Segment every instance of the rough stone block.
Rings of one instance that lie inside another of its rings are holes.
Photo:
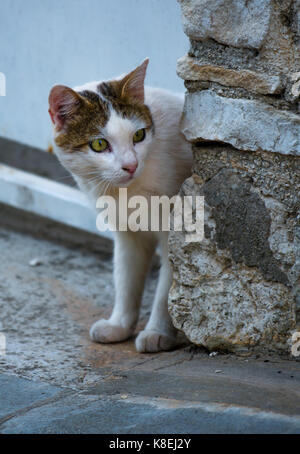
[[[188,56],[184,56],[177,61],[177,73],[182,79],[190,81],[199,81],[197,80],[216,82],[222,85],[232,87],[240,87],[252,92],[262,94],[279,94],[283,89],[282,81],[279,76],[274,76],[250,70],[237,70],[215,65],[198,63],[197,60]]]
[[[204,90],[200,92],[188,93],[186,97],[185,108],[182,125],[182,130],[188,140],[195,141],[200,139],[224,142],[242,150],[264,150],[283,154],[300,155],[300,116],[286,111],[280,111],[262,102],[244,99],[237,99],[222,97],[209,90]]]
[[[237,47],[242,47],[259,49],[263,43],[269,30],[272,5],[272,0],[179,0],[182,10],[183,25],[185,33],[192,39],[199,40],[203,40],[211,38],[221,43]]]
[[[242,152],[222,145],[198,148],[195,152],[194,175],[183,184],[182,195],[201,195],[205,197],[205,239],[198,243],[186,243],[185,232],[171,232],[169,241],[171,262],[173,269],[174,279],[169,298],[169,310],[175,326],[183,331],[192,342],[212,350],[220,349],[238,352],[264,351],[290,353],[293,331],[299,331],[299,322],[297,318],[296,303],[300,274],[298,250],[299,246],[297,210],[300,185],[299,170],[299,159],[263,152]]]

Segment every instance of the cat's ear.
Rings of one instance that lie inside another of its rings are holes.
[[[144,104],[144,84],[146,73],[147,67],[149,62],[148,58],[144,60],[142,64],[132,71],[127,75],[120,81],[122,87],[121,94],[121,98],[140,103]]]
[[[55,126],[57,131],[63,129],[67,122],[72,119],[82,105],[83,101],[81,96],[72,89],[65,86],[60,85],[56,85],[51,89],[49,97],[49,113],[53,123]]]

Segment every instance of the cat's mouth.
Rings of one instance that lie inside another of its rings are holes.
[[[139,173],[137,169],[133,172],[127,172],[119,179],[117,183],[120,185],[126,184],[128,185],[135,179],[136,179]]]
[[[124,185],[128,185],[135,179],[136,175],[134,174],[128,174],[130,175],[126,175],[117,181],[119,182],[115,183],[119,186]]]

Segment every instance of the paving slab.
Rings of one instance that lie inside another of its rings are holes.
[[[4,374],[0,374],[0,421],[11,415],[18,414],[18,413],[29,409],[36,405],[40,405],[45,402],[61,395],[62,390],[60,388],[41,382],[35,382],[17,377]]]
[[[106,396],[72,395],[38,408],[31,409],[25,414],[10,419],[0,426],[0,433],[5,434],[27,433],[44,434],[76,434],[80,433],[89,434],[141,434],[145,433],[156,434],[191,434],[234,433],[238,434],[253,433],[279,433],[284,434],[300,433],[299,419],[286,416],[262,412],[258,413],[242,408],[198,403],[156,398],[151,400],[121,395],[117,396],[113,399]]]

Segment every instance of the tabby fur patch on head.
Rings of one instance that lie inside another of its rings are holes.
[[[68,87],[60,85],[52,87],[49,98],[49,112],[55,128],[55,142],[58,148],[58,157],[67,168],[79,178],[83,177],[100,178],[114,186],[127,186],[136,177],[140,174],[144,166],[147,153],[154,131],[153,120],[149,109],[144,103],[144,82],[149,59],[146,59],[142,64],[125,76],[118,79],[106,82],[100,82],[93,91],[87,89],[75,91]],[[96,139],[102,139],[108,144],[107,148],[100,152],[94,152],[90,145]],[[133,137],[140,130],[144,130],[140,143],[134,142]]]

